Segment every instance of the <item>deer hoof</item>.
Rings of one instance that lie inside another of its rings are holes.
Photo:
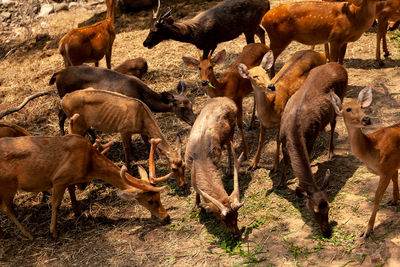
[[[388,53],[385,53],[384,56],[386,58],[388,58],[390,55],[389,51]]]
[[[384,65],[383,61],[378,61],[378,64],[380,67],[384,66]]]
[[[397,201],[395,202],[394,203],[391,199],[388,203],[387,201],[387,205],[390,206],[396,206],[397,205]]]
[[[364,232],[360,234],[360,237],[366,239],[370,236],[370,233],[366,233]]]

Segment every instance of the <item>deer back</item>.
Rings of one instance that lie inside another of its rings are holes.
[[[7,137],[11,137],[28,136],[31,134],[21,127],[12,123],[5,121],[0,121],[0,138]]]

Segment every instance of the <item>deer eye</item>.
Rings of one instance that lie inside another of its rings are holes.
[[[201,67],[198,67],[199,70],[201,70]]]
[[[346,112],[349,112],[353,109],[349,108],[348,108],[347,107]]]
[[[214,68],[211,66],[207,69],[212,70]]]
[[[153,203],[153,201],[151,200],[147,202],[149,203],[148,204],[152,205]]]
[[[254,75],[256,76],[253,76],[253,78],[258,78],[258,75]]]

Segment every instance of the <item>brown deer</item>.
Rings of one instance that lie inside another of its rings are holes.
[[[49,84],[51,85],[56,83],[58,93],[61,98],[66,94],[74,91],[91,87],[97,89],[107,90],[123,94],[127,96],[141,100],[154,112],[172,112],[178,117],[190,125],[193,125],[195,118],[193,111],[193,104],[187,96],[188,92],[184,80],[179,81],[177,88],[178,94],[174,95],[167,92],[158,93],[152,90],[144,83],[139,79],[135,77],[130,77],[117,72],[103,68],[97,68],[83,65],[69,67],[54,74],[51,78]],[[61,133],[64,136],[64,124],[66,117],[61,109],[59,115],[59,122]]]
[[[224,222],[230,232],[237,238],[241,235],[237,225],[238,209],[244,204],[239,201],[239,191],[238,174],[243,152],[238,161],[231,142],[233,138],[237,108],[234,102],[230,99],[226,97],[216,97],[208,101],[197,118],[191,130],[186,148],[185,159],[186,164],[191,167],[191,173],[192,185],[196,192],[196,205],[200,205],[208,212],[212,212]],[[228,146],[228,153],[234,154],[234,188],[230,196],[228,195],[224,188],[221,178],[222,174],[219,168],[223,145]],[[200,204],[200,194],[203,198],[204,202]]]
[[[122,190],[121,197],[126,198],[134,198],[154,215],[165,222],[169,222],[170,218],[160,201],[160,191],[164,188],[157,188],[150,184],[144,170],[138,169],[143,179],[138,179],[126,173],[125,166],[121,170],[108,159],[100,153],[84,138],[78,135],[68,135],[60,137],[26,137],[0,138],[0,197],[1,209],[17,226],[27,238],[33,239],[32,235],[18,220],[12,207],[13,199],[18,190],[37,192],[53,189],[52,204],[52,213],[50,231],[53,237],[57,238],[56,224],[57,220],[57,212],[60,205],[66,188],[71,185],[79,183],[87,183],[94,179],[100,179],[117,187]]]
[[[169,144],[167,140],[161,131],[148,107],[140,100],[128,97],[117,93],[101,90],[95,90],[90,88],[73,92],[65,95],[61,101],[61,107],[69,119],[75,114],[79,114],[71,127],[71,132],[82,135],[91,127],[98,130],[111,133],[116,132],[120,133],[125,152],[125,159],[128,166],[132,159],[131,152],[131,134],[137,134],[159,138],[162,140],[159,146],[161,153],[168,158],[170,167],[179,186],[187,185],[184,175],[184,164],[181,157],[181,146],[179,142],[178,147],[178,151],[175,151]]]
[[[30,134],[30,133],[21,127],[15,124],[2,120],[0,122],[0,138],[6,137],[10,137],[29,136]]]
[[[117,0],[106,0],[107,10],[106,19],[89,26],[70,30],[59,42],[59,53],[63,56],[65,67],[80,65],[86,62],[94,62],[97,68],[100,60],[105,56],[106,58],[107,69],[111,69],[111,61],[112,47],[116,34],[114,26],[114,10]]]
[[[238,69],[241,76],[246,79],[249,79],[254,90],[257,109],[257,115],[260,121],[260,133],[257,151],[252,165],[249,169],[255,169],[259,161],[264,143],[266,139],[266,129],[270,128],[277,124],[280,125],[281,115],[285,107],[286,103],[293,94],[299,89],[311,70],[315,67],[326,63],[326,58],[323,54],[309,50],[303,50],[295,53],[285,64],[274,78],[270,80],[265,68],[267,63],[272,60],[273,56],[272,51],[268,52],[264,57],[262,63],[258,66],[249,69],[246,65],[239,64]],[[277,144],[273,168],[276,171],[278,167],[280,144],[278,131],[276,139]]]
[[[296,195],[306,197],[307,201],[307,205],[319,225],[324,237],[331,237],[331,229],[328,220],[329,205],[327,195],[325,190],[328,184],[330,175],[328,171],[321,186],[318,186],[312,173],[310,165],[310,155],[315,141],[320,131],[324,129],[327,124],[330,123],[331,133],[329,148],[330,153],[333,154],[333,138],[336,121],[336,114],[331,103],[331,92],[335,92],[342,100],[346,91],[348,80],[347,70],[341,65],[337,63],[329,63],[314,68],[310,72],[300,89],[289,99],[282,115],[280,130],[284,163],[280,186],[286,186],[286,173],[290,159],[294,174],[299,180],[299,185],[296,189]]]
[[[180,22],[174,22],[169,6],[162,15],[158,18],[160,2],[156,12],[153,12],[153,21],[148,35],[143,44],[147,48],[151,49],[162,41],[172,39],[178,41],[194,44],[198,49],[203,50],[203,58],[206,59],[208,55],[214,51],[219,43],[231,40],[237,37],[242,33],[245,35],[247,44],[254,43],[254,34],[258,35],[262,43],[265,43],[265,35],[264,31],[259,25],[262,17],[269,8],[269,0],[225,0],[212,8],[200,13],[193,18]]]
[[[225,50],[220,51],[213,59],[209,54],[207,59],[202,59],[201,56],[199,61],[193,58],[183,57],[185,64],[192,68],[199,68],[203,86],[207,91],[208,95],[211,97],[225,96],[231,98],[236,104],[238,108],[237,117],[237,125],[241,132],[243,146],[246,157],[249,156],[249,152],[243,128],[243,108],[242,106],[243,98],[251,93],[253,89],[249,80],[241,77],[237,69],[238,64],[243,64],[251,68],[260,64],[264,54],[270,49],[263,44],[249,44],[244,47],[240,56],[224,74],[217,80],[213,69],[215,65],[222,63],[226,55]],[[254,103],[252,121],[254,121],[255,105]]]
[[[148,66],[147,62],[144,58],[140,57],[139,57],[137,58],[136,58],[124,61],[123,63],[114,69],[115,71],[123,74],[128,75],[134,76],[142,80],[142,76],[148,71]]]
[[[352,100],[342,106],[340,97],[332,93],[332,102],[336,112],[339,116],[343,116],[348,133],[350,146],[353,153],[356,157],[363,161],[370,172],[379,175],[379,183],[375,194],[374,205],[372,213],[365,231],[360,235],[366,238],[372,233],[377,212],[385,191],[392,179],[393,185],[393,197],[388,203],[388,205],[396,205],[399,198],[398,175],[398,170],[400,167],[400,123],[387,127],[380,128],[373,132],[366,134],[362,132],[361,128],[372,126],[371,119],[366,115],[362,109],[368,107],[372,102],[372,87],[367,87],[360,91],[358,96],[358,100]]]
[[[270,40],[270,48],[274,54],[275,60],[288,45],[293,41],[297,41],[301,43],[309,45],[324,44],[330,43],[330,52],[329,57],[330,61],[343,63],[344,56],[346,51],[347,43],[357,41],[366,30],[370,28],[374,21],[377,0],[363,0],[360,6],[353,4],[341,2],[295,2],[282,4],[266,13],[261,22],[262,26],[266,29]],[[274,66],[271,70],[274,77]]]

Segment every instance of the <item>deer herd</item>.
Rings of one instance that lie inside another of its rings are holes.
[[[59,51],[64,59],[65,69],[56,72],[50,79],[50,85],[55,84],[61,100],[59,115],[61,136],[33,136],[21,127],[6,121],[0,121],[0,208],[17,226],[27,238],[33,239],[33,235],[19,222],[13,209],[13,200],[17,191],[38,192],[52,191],[52,210],[50,233],[56,238],[57,211],[67,188],[69,192],[73,211],[77,216],[80,212],[74,189],[95,179],[100,179],[120,189],[118,196],[125,199],[134,199],[162,221],[168,223],[171,219],[160,199],[160,191],[166,187],[155,186],[173,175],[179,187],[186,187],[185,168],[190,170],[191,184],[196,194],[196,204],[220,219],[236,239],[242,236],[238,226],[238,211],[246,202],[240,202],[240,163],[250,155],[243,125],[243,98],[254,92],[253,125],[255,110],[261,124],[257,150],[249,171],[257,168],[266,138],[266,129],[278,125],[277,143],[273,166],[275,171],[282,165],[280,187],[287,187],[286,174],[290,163],[298,183],[295,192],[299,198],[304,198],[324,237],[330,237],[332,232],[327,191],[332,170],[328,169],[322,182],[318,185],[312,171],[310,155],[319,132],[329,123],[331,132],[328,154],[328,161],[334,156],[334,134],[337,116],[343,116],[351,151],[374,173],[380,176],[376,191],[373,210],[366,229],[361,235],[366,238],[371,234],[380,202],[389,183],[393,181],[393,197],[388,204],[396,205],[399,199],[398,172],[400,165],[400,123],[366,134],[360,129],[371,125],[371,121],[362,110],[372,103],[372,87],[367,87],[359,92],[358,99],[342,104],[348,86],[348,75],[343,63],[348,42],[354,42],[378,20],[376,59],[379,65],[383,64],[380,55],[380,40],[387,57],[386,34],[388,23],[400,20],[400,2],[396,0],[363,0],[347,2],[315,1],[285,3],[271,9],[269,0],[226,0],[188,20],[175,22],[170,7],[160,14],[160,0],[153,16],[150,31],[143,45],[150,49],[167,39],[194,44],[198,49],[199,58],[181,57],[187,66],[199,70],[202,87],[211,98],[196,117],[184,80],[178,81],[177,94],[159,93],[148,87],[141,79],[148,67],[145,59],[141,58],[127,61],[111,71],[112,48],[116,33],[114,26],[114,10],[117,0],[106,0],[107,8],[106,19],[90,26],[70,30],[59,42]],[[175,146],[171,145],[154,117],[152,112],[170,112],[191,126],[184,157],[181,152],[182,145],[178,135]],[[224,49],[213,55],[218,44],[238,37],[242,32],[245,36],[247,44],[238,58],[218,79],[214,71],[215,65],[222,63],[227,55]],[[126,167],[120,168],[104,155],[112,144],[101,145],[93,130],[120,134],[125,154]],[[138,167],[139,179],[128,174],[132,157],[131,134],[140,134],[150,151],[149,158],[149,175],[142,166]],[[275,60],[292,41],[310,45],[325,44],[325,55],[308,49],[295,52],[275,76]],[[233,191],[228,195],[222,180],[221,159],[225,145],[227,149],[230,173],[233,177]],[[170,173],[156,179],[155,158],[156,148],[168,159]],[[240,131],[244,152],[237,158],[233,144],[236,123]],[[68,135],[64,135],[64,120],[69,117]],[[99,62],[105,55],[107,69],[98,67]],[[93,146],[84,136],[87,132],[92,136]],[[265,45],[265,30],[269,36],[270,46]],[[81,64],[95,62],[95,68]],[[280,148],[282,144],[283,158],[280,165]],[[255,43],[254,35],[258,36],[262,43]]]

